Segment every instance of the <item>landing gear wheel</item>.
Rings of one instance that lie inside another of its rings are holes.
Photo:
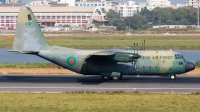
[[[112,80],[121,80],[122,79],[122,75],[118,76],[120,77],[112,77]]]
[[[110,80],[111,78],[112,77],[101,76],[104,81]]]
[[[171,75],[170,76],[171,81],[172,80],[176,80],[176,76],[177,75],[173,74]]]

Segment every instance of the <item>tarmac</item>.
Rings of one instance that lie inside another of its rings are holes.
[[[68,91],[68,92],[75,91],[94,91],[98,92],[107,91],[124,91],[128,92],[135,91],[143,91],[157,93],[176,92],[181,93],[200,92],[200,76],[189,76],[183,75],[177,76],[177,80],[172,80],[171,81],[169,77],[149,76],[123,76],[122,80],[115,80],[103,81],[100,76],[94,76],[72,75],[41,75],[15,74],[17,75],[9,74],[1,74],[0,77],[0,92],[51,92],[55,93],[54,92],[58,93]]]

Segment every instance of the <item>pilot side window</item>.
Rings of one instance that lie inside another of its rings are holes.
[[[28,14],[27,17],[28,17],[28,21],[32,20],[32,18],[30,14]]]

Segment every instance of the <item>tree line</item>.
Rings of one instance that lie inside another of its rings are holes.
[[[128,28],[136,30],[139,29],[144,29],[151,28],[153,24],[154,25],[197,25],[197,8],[191,7],[182,7],[177,9],[167,8],[160,8],[158,7],[151,11],[149,10],[145,7],[141,12],[137,13],[130,17],[122,18],[121,18],[119,13],[118,13],[113,10],[109,10],[106,15],[106,19],[109,20],[109,25],[113,25],[117,27],[117,30],[125,30]]]

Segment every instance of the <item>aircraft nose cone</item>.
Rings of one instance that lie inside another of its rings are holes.
[[[193,63],[189,62],[187,62],[185,66],[185,72],[188,72],[195,69],[195,65]]]

